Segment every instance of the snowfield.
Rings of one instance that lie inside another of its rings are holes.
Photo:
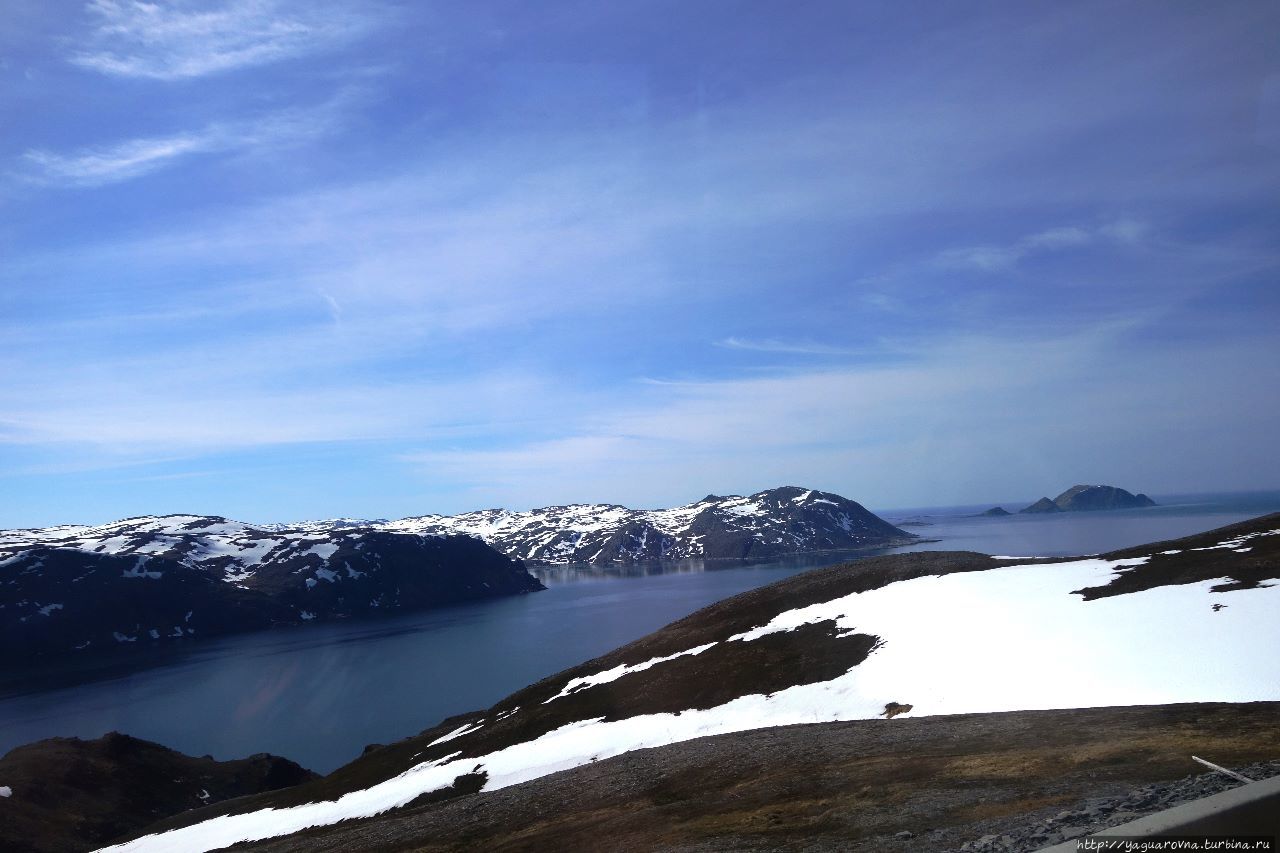
[[[1085,602],[1074,591],[1107,583],[1119,570],[1147,562],[1144,557],[1122,560],[1087,559],[918,578],[784,612],[767,623],[717,642],[744,643],[832,619],[841,633],[873,634],[882,641],[866,660],[839,677],[764,694],[743,695],[710,709],[643,715],[610,722],[588,718],[478,757],[460,759],[460,753],[417,765],[395,777],[331,801],[226,816],[104,849],[115,851],[204,851],[382,813],[451,783],[461,774],[487,773],[484,790],[494,790],[637,749],[764,727],[878,717],[889,702],[909,703],[922,715],[1211,701],[1280,700],[1280,600],[1280,588],[1272,585],[1215,594],[1216,581],[1162,587]],[[716,642],[628,667],[614,668],[567,684],[560,695],[583,690],[707,650]],[[440,739],[462,741],[485,723],[481,719]]]

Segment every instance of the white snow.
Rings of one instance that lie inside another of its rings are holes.
[[[608,670],[590,675],[572,678],[558,694],[544,701],[543,704],[547,704],[555,700],[594,685],[611,682],[625,675],[649,669],[656,665],[684,656],[698,655],[718,644],[713,642],[666,656],[658,657],[633,665],[621,664]]]
[[[469,734],[483,727],[485,721],[481,720],[474,723],[468,723],[450,732],[428,744],[428,748]]]
[[[144,570],[144,566],[150,561],[151,557],[142,554],[138,559],[134,566],[128,570],[122,571],[122,577],[133,578],[160,579],[164,573]]]
[[[305,621],[309,621],[315,619],[316,615],[312,612],[307,610],[302,610],[299,615],[301,619]]]
[[[304,554],[315,554],[319,556],[323,562],[327,562],[338,549],[337,544],[325,543],[320,543],[310,546],[312,547],[300,553]]]
[[[914,704],[917,715],[1202,701],[1247,701],[1280,699],[1280,657],[1263,651],[1280,647],[1280,585],[1230,592],[1231,607],[1214,614],[1207,593],[1216,581],[1165,587],[1086,602],[1072,591],[1108,582],[1116,569],[1141,563],[1142,559],[1116,561],[1093,559],[919,578],[787,612],[731,639],[742,642],[830,618],[844,631],[874,634],[884,642],[866,661],[833,680],[737,698],[714,708],[633,717],[618,721],[584,720],[480,757],[457,760],[457,755],[413,767],[400,775],[333,801],[226,816],[106,849],[114,851],[202,851],[282,835],[351,818],[369,817],[407,803],[423,793],[450,785],[458,775],[483,770],[488,774],[484,790],[493,790],[636,749],[676,743],[698,737],[782,725],[878,717],[890,700]],[[436,743],[475,730],[466,725]]]
[[[336,572],[325,568],[321,568],[316,571],[316,577],[331,583],[336,582],[338,575]]]
[[[12,789],[8,786],[0,786],[0,797],[7,798],[12,797]]]
[[[64,609],[64,605],[61,603],[52,603],[39,608],[39,612],[44,616],[48,616],[55,610],[60,610]]]

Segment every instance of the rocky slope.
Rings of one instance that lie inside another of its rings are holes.
[[[924,851],[1032,851],[1174,803],[1183,792],[1205,795],[1220,787],[1213,777],[1177,782],[1198,768],[1188,754],[1201,750],[1257,779],[1263,774],[1249,763],[1280,753],[1280,703],[1139,706],[849,721],[762,729],[629,753],[507,788],[441,803],[411,805],[378,818],[318,829],[250,845],[246,849],[283,853],[343,853],[350,850],[493,851],[590,850],[613,851],[771,851],[917,853]]]
[[[424,608],[542,589],[521,564],[466,536],[426,536],[360,527],[335,527],[323,530],[271,529],[206,516],[167,516],[129,519],[97,527],[65,526],[45,529],[0,531],[0,649],[6,660],[79,651],[162,644],[272,626]]]
[[[893,705],[912,705],[914,715],[970,715],[1041,709],[1135,704],[1156,695],[1168,702],[1248,701],[1279,698],[1280,660],[1265,651],[1280,644],[1280,588],[1266,581],[1280,577],[1280,514],[1183,539],[1091,558],[1026,561],[960,552],[933,552],[869,558],[804,574],[714,605],[625,647],[523,689],[486,710],[453,718],[413,738],[375,750],[321,780],[282,792],[203,810],[153,827],[148,835],[120,849],[153,850],[168,844],[196,850],[289,835],[313,826],[298,843],[316,847],[353,845],[363,831],[391,846],[435,844],[412,818],[456,799],[462,815],[490,813],[483,799],[465,807],[469,794],[508,789],[561,771],[588,766],[657,746],[707,756],[686,779],[653,779],[677,801],[690,790],[726,797],[751,784],[748,777],[716,775],[717,751],[681,743],[727,734],[722,743],[744,742],[748,730],[847,721],[874,734],[927,722],[908,718],[874,721]],[[816,787],[801,777],[772,794],[785,817],[791,792],[839,785],[865,791],[852,799],[877,800],[875,771],[896,777],[914,767],[898,785],[993,774],[1017,781],[1027,771],[1027,755],[995,763],[945,742],[930,741],[927,732],[911,742],[912,755],[937,753],[941,762],[888,755],[876,766],[814,769],[835,778]],[[1055,723],[1021,743],[1034,753],[1063,728]],[[1107,770],[1107,749],[1072,760]],[[823,726],[802,726],[820,741],[839,736]],[[722,848],[725,841],[714,820],[700,826]],[[554,837],[556,817],[545,817],[538,826]],[[967,731],[981,740],[987,724],[977,721]],[[1120,749],[1115,761],[1133,763],[1133,750]],[[1044,801],[1007,807],[1028,812]],[[1054,761],[1077,754],[1067,748]]]
[[[65,853],[87,850],[170,815],[237,797],[276,790],[317,778],[313,773],[288,760],[265,753],[234,761],[190,757],[150,742],[112,732],[98,739],[54,738],[19,747],[0,758],[0,846],[11,853]]]
[[[505,554],[535,564],[592,563],[621,563],[645,560],[674,560],[689,557],[716,558],[763,558],[795,552],[882,547],[909,542],[916,537],[882,520],[856,502],[832,493],[782,486],[745,497],[709,495],[696,503],[664,510],[636,510],[616,505],[581,504],[515,512],[499,509],[477,511],[455,516],[430,515],[380,523],[384,529],[434,535],[460,533],[478,537]]]
[[[1133,494],[1117,487],[1100,485],[1075,485],[1051,500],[1045,496],[1018,512],[1025,513],[1046,513],[1080,511],[1095,511],[1140,508],[1156,506],[1155,502],[1145,494]]]

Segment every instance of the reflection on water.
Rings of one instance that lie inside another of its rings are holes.
[[[227,759],[262,751],[285,755],[323,773],[354,758],[367,743],[384,743],[416,733],[450,715],[486,707],[511,692],[562,669],[611,650],[720,599],[814,568],[858,556],[853,552],[829,552],[761,562],[694,560],[615,567],[564,566],[536,569],[549,590],[528,595],[367,622],[336,623],[212,639],[186,646],[0,672],[0,753],[25,742],[56,735],[94,737],[116,729],[191,753]],[[1280,509],[1280,492],[1264,496],[1192,496],[1182,499],[1155,496],[1164,506],[1138,511],[988,518],[967,518],[988,506],[913,510],[885,516],[928,522],[912,531],[942,541],[917,543],[898,550],[967,549],[1006,555],[1067,555],[1103,551],[1197,532]]]

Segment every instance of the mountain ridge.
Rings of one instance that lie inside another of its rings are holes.
[[[667,509],[639,510],[616,504],[568,504],[523,511],[488,509],[450,516],[434,515],[416,516],[385,523],[384,528],[426,534],[450,532],[477,536],[502,552],[534,565],[625,563],[647,560],[676,560],[691,557],[714,559],[757,559],[798,552],[885,547],[914,541],[917,537],[886,522],[855,501],[836,494],[795,486],[782,486],[744,496],[711,494],[693,503]]]
[[[691,504],[664,510],[634,510],[615,504],[574,504],[529,511],[481,510],[456,516],[419,516],[392,521],[343,518],[291,524],[248,524],[223,517],[180,514],[137,516],[95,526],[66,524],[45,528],[0,530],[0,656],[15,648],[36,656],[171,642],[269,627],[420,609],[544,589],[526,570],[526,564],[613,563],[687,558],[762,559],[788,553],[884,547],[917,539],[842,496],[798,487],[780,487],[745,496],[709,496]]]

